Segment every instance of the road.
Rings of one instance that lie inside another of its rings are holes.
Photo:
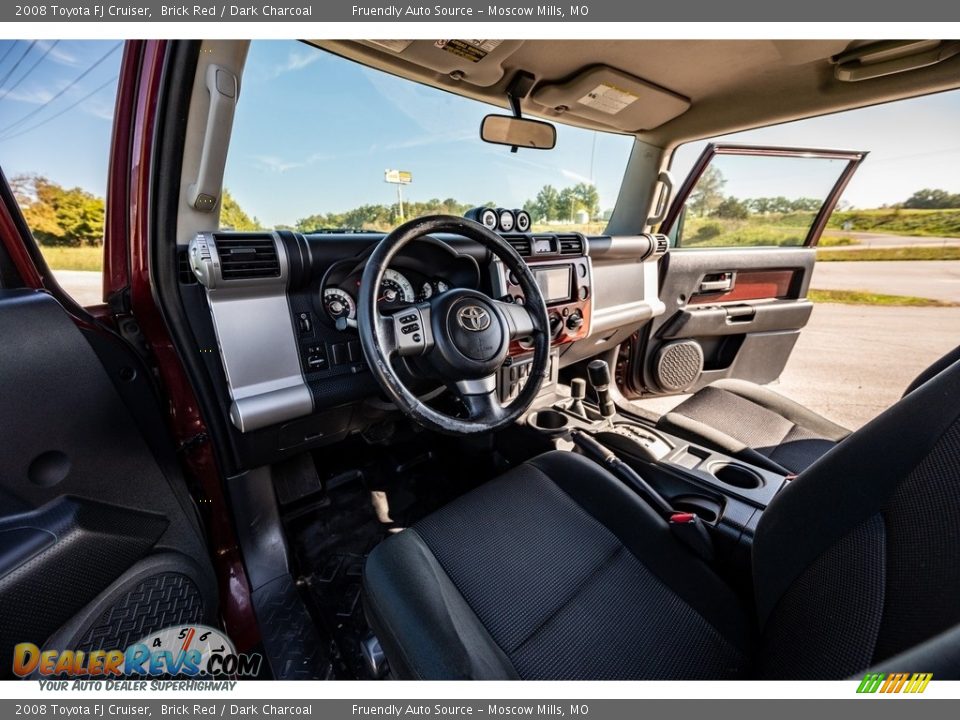
[[[85,306],[102,303],[102,273],[98,272],[62,270],[55,270],[54,275],[65,291],[75,299],[80,305]]]
[[[960,308],[885,307],[820,304],[815,307],[810,322],[802,332],[789,362],[779,381],[770,387],[848,428],[856,429],[897,401],[908,384],[925,368],[960,343]]]
[[[960,246],[960,238],[954,237],[939,237],[907,236],[876,233],[869,233],[852,231],[846,232],[842,231],[826,230],[825,235],[851,238],[857,241],[856,245],[832,246],[825,249],[834,250],[850,250],[876,248],[923,247],[952,247]]]
[[[816,263],[810,287],[824,290],[861,290],[879,293],[920,297],[950,302],[960,303],[960,261],[858,261],[854,262],[824,262]]]

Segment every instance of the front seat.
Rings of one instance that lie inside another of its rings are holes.
[[[701,389],[660,418],[657,425],[661,430],[712,448],[750,463],[783,474],[796,474],[803,471],[850,434],[849,430],[826,419],[805,407],[766,388],[747,381],[729,379],[717,381]],[[960,358],[960,345],[939,359],[915,378],[904,393],[908,394]]]
[[[530,461],[466,495],[377,546],[364,570],[364,606],[395,677],[407,679],[617,679],[846,678],[866,669],[933,672],[936,678],[960,678],[960,423],[960,361],[851,436],[782,491],[762,515],[753,546],[754,602],[743,602],[711,568],[675,541],[665,522],[614,477],[579,454],[552,452]]]

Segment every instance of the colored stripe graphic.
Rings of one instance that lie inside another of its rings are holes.
[[[889,674],[879,673],[868,673],[864,677],[857,689],[856,693],[870,694],[874,693],[889,694],[903,693],[916,694],[923,693],[932,678],[932,673],[893,673]]]

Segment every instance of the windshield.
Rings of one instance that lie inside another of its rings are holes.
[[[236,114],[225,176],[220,226],[233,229],[292,228],[302,232],[349,230],[388,231],[408,218],[439,213],[460,215],[477,205],[528,210],[535,231],[602,232],[613,208],[633,142],[633,137],[560,125],[554,151],[520,150],[485,143],[478,137],[482,117],[505,110],[374,70],[302,43],[286,41],[256,41],[251,44]]]

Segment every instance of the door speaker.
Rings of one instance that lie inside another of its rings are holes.
[[[653,373],[656,384],[665,392],[678,392],[686,390],[698,380],[704,368],[704,355],[700,344],[692,340],[683,340],[662,345],[656,354],[654,361]]]

